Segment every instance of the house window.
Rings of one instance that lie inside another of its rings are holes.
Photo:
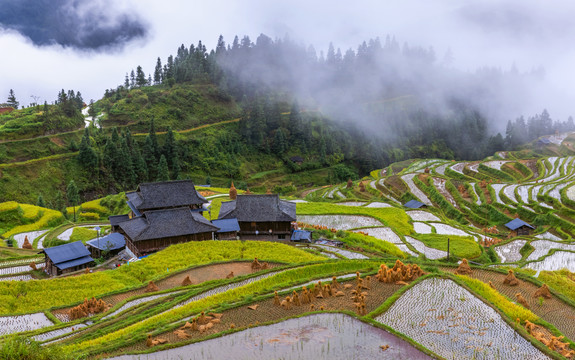
[[[278,239],[282,239],[282,240],[286,238],[286,235],[284,234],[279,234],[278,237]]]

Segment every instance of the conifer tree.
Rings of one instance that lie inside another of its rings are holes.
[[[136,80],[136,86],[140,87],[145,86],[147,85],[147,81],[145,73],[143,71],[142,67],[139,65],[138,64],[136,71],[136,77],[135,82]]]
[[[158,57],[154,73],[154,84],[157,85],[161,84],[162,80],[162,66],[160,57]]]
[[[46,206],[45,202],[42,195],[40,194],[38,197],[37,202],[37,206],[45,208]]]
[[[164,155],[160,156],[160,161],[159,161],[157,174],[156,181],[168,181],[169,179],[169,171],[167,161]]]
[[[74,217],[73,219],[74,223],[77,219],[76,218],[76,206],[78,205],[79,201],[79,191],[73,179],[68,184],[66,192],[67,196],[68,204],[74,208]]]
[[[7,100],[7,104],[15,109],[18,109],[19,105],[19,103],[16,99],[13,89],[11,89],[10,88],[9,93]]]

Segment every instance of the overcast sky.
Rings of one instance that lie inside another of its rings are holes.
[[[80,90],[86,101],[99,99],[107,88],[112,88],[122,83],[125,73],[141,64],[146,73],[151,73],[158,55],[164,60],[182,44],[188,46],[201,40],[211,49],[221,33],[229,44],[235,35],[248,35],[254,41],[261,32],[273,38],[287,36],[304,44],[312,44],[319,51],[326,50],[330,41],[343,51],[371,38],[393,35],[398,41],[426,47],[433,46],[439,60],[449,48],[454,54],[454,66],[465,71],[473,71],[480,66],[496,66],[506,70],[514,64],[522,73],[542,65],[546,71],[546,86],[536,90],[539,100],[525,105],[524,115],[530,115],[546,106],[554,118],[563,118],[574,113],[575,99],[571,86],[575,81],[575,36],[575,24],[570,17],[575,13],[575,1],[505,0],[386,0],[358,0],[353,2],[318,0],[292,0],[283,2],[264,0],[223,1],[153,0],[0,0],[0,102],[5,102],[9,89],[13,88],[21,104],[33,101],[32,95],[52,103],[61,88]]]

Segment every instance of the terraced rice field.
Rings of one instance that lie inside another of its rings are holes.
[[[14,235],[14,240],[16,241],[17,245],[18,248],[22,248],[22,246],[24,243],[26,237],[28,237],[28,241],[32,244],[34,240],[35,239],[40,236],[46,233],[49,230],[38,230],[40,231],[35,231],[22,233]]]
[[[461,230],[449,225],[441,223],[433,223],[431,224],[435,227],[437,235],[438,234],[447,235],[466,236],[470,236],[470,234],[462,230]]]
[[[159,352],[141,357],[126,355],[112,359],[123,360],[147,359],[151,360],[184,358],[189,359],[220,359],[229,358],[231,349],[233,349],[233,359],[358,359],[432,359],[427,355],[423,353],[405,341],[383,330],[364,323],[348,315],[342,314],[313,314],[301,318],[291,319],[275,324],[247,329],[230,335]],[[379,346],[384,344],[389,345],[389,349],[382,351]]]
[[[420,210],[409,210],[411,211],[406,211],[407,215],[414,221],[435,221],[440,222],[441,220],[436,216],[428,212]]]
[[[401,239],[391,228],[385,227],[379,227],[377,228],[367,228],[359,230],[356,230],[356,233],[360,231],[376,238],[396,244],[401,244],[403,243]]]
[[[551,255],[540,261],[532,262],[525,265],[526,268],[530,268],[534,270],[540,270],[553,271],[557,270],[566,269],[571,272],[575,272],[575,253],[571,252],[561,251],[557,251]]]
[[[567,337],[571,339],[575,339],[575,327],[572,325],[575,320],[575,309],[554,296],[550,299],[545,299],[542,304],[534,295],[539,287],[523,280],[519,280],[519,286],[508,286],[503,283],[507,274],[497,272],[477,269],[473,269],[472,277],[487,283],[491,282],[496,290],[511,299],[516,299],[515,294],[521,293],[528,303],[532,312],[546,321],[552,324],[562,332]],[[443,268],[443,270],[453,272],[456,268]]]
[[[49,320],[44,313],[35,313],[33,314],[20,315],[14,316],[10,316],[0,317],[0,335],[5,335],[18,332],[30,331],[53,325],[52,321]]]
[[[376,226],[382,226],[383,224],[379,221],[373,218],[366,216],[344,215],[303,215],[298,217],[298,221],[306,224],[322,226],[339,230],[348,230],[356,228]]]
[[[575,251],[575,244],[571,244],[559,243],[551,241],[545,240],[539,240],[533,241],[530,244],[535,250],[528,256],[527,261],[532,261],[537,260],[543,256],[547,255],[551,249],[557,249]]]
[[[425,234],[431,234],[432,232],[432,226],[429,225],[425,223],[419,222],[414,222],[413,224],[414,230],[416,233]]]
[[[484,162],[483,165],[497,170],[501,170],[502,166],[506,163],[509,162],[504,160],[502,161],[492,161]]]
[[[29,272],[33,269],[28,265],[24,265],[22,266],[10,267],[4,268],[0,268],[0,275],[9,275],[22,273]],[[37,268],[42,268],[46,265],[43,263],[37,263]]]
[[[425,255],[428,259],[433,260],[443,258],[447,256],[447,252],[440,250],[428,247],[422,242],[416,239],[406,236],[405,237],[406,241],[416,249],[420,253]]]
[[[421,202],[428,205],[431,205],[431,202],[427,196],[415,185],[413,181],[413,176],[414,178],[415,174],[407,174],[409,175],[404,175],[401,177],[402,179],[407,185],[411,193]]]
[[[375,318],[376,321],[383,323],[410,337],[444,358],[451,359],[475,359],[479,358],[490,359],[548,359],[548,357],[528,341],[516,333],[514,329],[505,322],[497,312],[476,297],[471,293],[450,280],[444,279],[427,279],[408,290],[383,314]]]
[[[391,207],[393,206],[387,203],[379,202],[373,202],[369,204],[364,207],[371,208],[382,208]]]
[[[363,254],[334,247],[325,245],[315,245],[315,246],[338,254],[342,256],[347,259],[368,259],[369,257]]]
[[[497,254],[500,258],[502,263],[506,263],[515,262],[521,260],[522,256],[519,251],[527,242],[527,240],[515,240],[508,243],[494,248]]]

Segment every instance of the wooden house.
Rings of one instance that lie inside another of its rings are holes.
[[[218,219],[231,219],[236,218],[240,226],[239,236],[243,239],[266,240],[284,240],[289,241],[291,232],[291,223],[296,221],[296,204],[287,201],[281,200],[277,194],[268,194],[264,195],[238,195],[235,201],[222,202]]]
[[[200,212],[205,210],[203,205],[209,203],[202,195],[198,193],[192,181],[190,180],[182,180],[180,181],[171,181],[151,183],[144,183],[139,185],[136,191],[125,193],[128,199],[127,203],[131,210],[130,218],[141,216],[146,211],[169,209],[187,207],[191,210]]]
[[[240,228],[238,221],[234,218],[230,219],[211,220],[213,225],[220,229],[216,232],[216,239],[221,240],[237,240],[238,235]]]
[[[118,224],[119,232],[125,236],[126,246],[129,249],[138,257],[161,250],[171,245],[185,242],[194,241],[212,240],[215,232],[220,230],[206,219],[198,212],[193,211],[189,206],[160,210],[154,210],[146,211],[140,216]]]
[[[52,276],[68,273],[83,269],[91,265],[93,259],[90,255],[90,253],[81,241],[77,241],[71,243],[43,249],[45,256],[45,271]]]
[[[124,236],[122,234],[115,232],[117,233],[112,233],[105,236],[90,240],[86,242],[86,246],[87,245],[92,257],[98,258],[106,254],[109,256],[117,255],[121,250],[125,248],[126,244]]]
[[[513,236],[531,235],[531,232],[536,228],[531,225],[518,218],[515,219],[505,224],[506,227],[511,230],[512,237]]]

